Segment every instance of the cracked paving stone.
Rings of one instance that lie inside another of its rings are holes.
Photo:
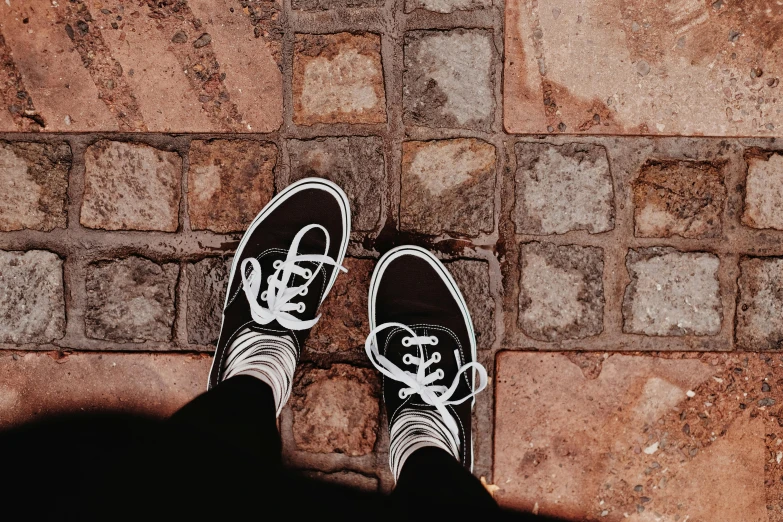
[[[745,197],[745,208],[742,218],[743,224],[758,229],[770,229],[783,230],[783,154],[764,151],[757,149],[751,149],[745,155],[748,166]]]
[[[710,238],[720,236],[722,229],[721,217],[727,196],[722,166],[706,162],[682,161],[648,161],[642,168],[633,185],[635,236],[640,237],[652,237],[667,238],[676,235],[686,238]]]
[[[736,322],[736,341],[738,349],[749,350],[783,350],[783,258],[745,258],[740,261],[739,294]]]
[[[211,258],[187,265],[188,287],[187,321],[188,343],[210,346],[216,344],[219,334],[228,280],[232,259]]]

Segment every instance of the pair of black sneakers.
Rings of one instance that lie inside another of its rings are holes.
[[[256,217],[241,240],[231,267],[220,335],[209,379],[210,389],[233,375],[252,374],[271,386],[279,413],[290,395],[294,371],[310,330],[319,318],[317,312],[341,271],[350,236],[350,211],[348,199],[339,187],[325,179],[304,179],[282,190]],[[422,446],[437,446],[450,453],[467,468],[472,470],[471,410],[477,393],[486,386],[486,370],[476,362],[476,337],[465,301],[448,269],[429,252],[416,246],[399,246],[383,255],[373,273],[369,293],[369,320],[371,329],[364,349],[373,364],[383,375],[383,397],[389,418],[391,467],[396,478],[407,456]]]

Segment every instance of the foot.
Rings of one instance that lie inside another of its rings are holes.
[[[376,267],[371,281],[369,297],[369,317],[371,332],[365,344],[365,350],[372,363],[383,375],[383,396],[389,421],[390,439],[390,465],[396,480],[408,455],[421,447],[432,446],[444,449],[472,472],[473,456],[471,425],[471,411],[477,394],[487,386],[486,370],[476,360],[476,341],[473,326],[464,298],[445,266],[426,250],[413,246],[403,246],[394,249],[383,256]]]
[[[255,376],[270,385],[274,394],[278,415],[290,395],[294,371],[310,329],[318,320],[317,310],[334,284],[339,271],[347,271],[342,265],[350,235],[350,212],[347,197],[337,185],[323,179],[307,178],[289,186],[279,194],[258,214],[240,241],[231,267],[221,329],[209,380],[209,389],[232,376],[246,374]]]

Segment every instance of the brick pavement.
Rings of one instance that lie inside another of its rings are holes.
[[[386,491],[391,488],[377,378],[363,355],[367,285],[376,258],[393,245],[410,242],[430,248],[446,261],[464,292],[478,329],[480,357],[492,380],[475,409],[476,474],[496,483],[501,504],[592,521],[783,521],[783,358],[783,101],[781,97],[783,9],[773,0],[743,7],[742,2],[594,2],[439,0],[361,0],[81,1],[0,2],[0,318],[0,424],[10,425],[49,411],[111,406],[165,416],[203,389],[230,259],[246,225],[275,192],[303,176],[327,176],[347,190],[354,218],[346,275],[341,276],[310,339],[290,404],[280,417],[286,461],[318,477]]]

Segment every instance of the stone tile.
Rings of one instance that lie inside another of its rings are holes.
[[[33,353],[0,355],[0,426],[7,427],[36,419],[45,414],[64,412],[84,412],[106,410],[129,412],[166,418],[205,390],[205,384],[212,358],[206,356],[107,353],[75,353],[56,358],[47,353]]]
[[[67,198],[68,176],[72,161],[71,149],[67,143],[51,144],[19,142],[14,143],[0,142],[0,188],[5,196],[0,201],[0,231],[6,231],[28,229],[46,231],[67,227]]]
[[[727,195],[722,167],[708,162],[678,161],[654,161],[645,162],[633,185],[635,236],[640,237],[652,237],[667,238],[677,235],[687,238],[706,238],[719,237],[722,230],[721,218]]]
[[[188,264],[186,269],[188,281],[187,325],[188,339],[189,343],[201,345],[211,345],[216,344],[220,331],[221,322],[231,265],[231,259],[213,258],[208,258],[195,263]]]
[[[377,137],[357,137],[321,138],[313,140],[289,140],[288,145],[292,182],[307,177],[319,177],[328,179],[339,185],[347,194],[351,203],[352,221],[352,230],[358,232],[371,232],[380,226],[385,212],[384,195],[386,188],[385,166],[382,139]]]
[[[559,246],[547,243],[528,243],[521,246],[520,263],[519,326],[526,335],[534,339],[545,341],[557,341],[569,339],[579,339],[600,334],[603,330],[604,291],[603,286],[603,249],[595,247],[585,247],[574,245]]]
[[[495,333],[495,304],[490,292],[491,287],[488,263],[482,261],[466,260],[459,260],[446,263],[448,269],[454,278],[468,306],[476,333],[478,349],[483,350],[490,350],[496,338]]]
[[[278,26],[282,6],[280,1],[266,1],[247,5],[247,10],[235,8],[236,4],[229,0],[188,0],[187,5],[191,8],[194,17],[204,23],[199,30],[210,35],[210,43],[221,74],[226,74],[222,80],[229,100],[236,104],[241,126],[233,122],[237,130],[252,132],[273,132],[281,126],[283,119],[283,84],[281,66],[281,30]],[[222,97],[218,93],[217,102]]]
[[[292,0],[292,5],[293,9],[310,11],[327,10],[351,8],[364,8],[383,7],[385,0]]]
[[[735,331],[737,347],[744,350],[783,350],[783,258],[743,258],[740,263],[741,274],[738,281],[739,293]]]
[[[722,319],[722,309],[718,276],[719,260],[716,255],[705,253],[684,253],[671,248],[657,247],[629,251],[625,261],[631,280],[626,289],[622,307],[624,319],[624,332],[659,336],[716,335],[720,331]]]
[[[298,373],[290,403],[293,411],[293,433],[297,449],[314,453],[342,453],[348,456],[369,455],[374,449],[378,428],[380,381],[375,370],[355,368],[344,364],[335,364],[326,370],[310,368]]]
[[[84,227],[109,230],[155,230],[173,232],[177,230],[180,195],[182,160],[176,152],[162,151],[148,145],[101,140],[87,148],[85,155],[85,185],[80,220]]]
[[[50,0],[25,0],[25,2],[0,3],[0,18],[3,22],[2,34],[9,49],[12,62],[21,75],[28,101],[34,108],[34,113],[29,119],[36,121],[35,129],[55,132],[118,131],[119,126],[112,112],[100,98],[100,92],[93,81],[79,54],[73,51],[73,43],[58,20],[63,10],[53,8]],[[17,131],[15,127],[1,129],[5,131]]]
[[[268,132],[276,130],[282,122],[281,27],[280,23],[281,1],[258,2],[238,9],[228,0],[153,3],[130,6],[122,0],[89,0],[52,5],[49,0],[31,0],[0,5],[0,19],[5,20],[3,31],[11,59],[5,66],[19,71],[26,89],[27,99],[35,108],[36,126],[47,131],[83,132],[88,131],[211,132]]]
[[[494,66],[495,54],[491,31],[457,29],[450,31],[415,31],[406,33],[404,48],[403,104],[405,124],[432,127],[447,127],[489,130],[494,120]]]
[[[367,316],[369,284],[376,260],[365,259],[345,258],[343,265],[349,270],[347,274],[340,274],[327,298],[319,310],[322,319],[314,326],[307,343],[307,348],[315,352],[328,353],[335,353],[353,351],[363,354],[365,339],[370,330]]]
[[[312,125],[318,123],[382,123],[386,122],[385,94],[381,56],[381,41],[379,35],[368,33],[351,34],[345,33],[319,35],[309,34],[297,34],[295,43],[292,87],[294,108],[293,122],[300,125]]]
[[[379,480],[375,477],[371,477],[350,471],[342,471],[331,473],[327,473],[315,471],[305,471],[302,475],[316,480],[336,484],[363,491],[372,492],[377,492],[379,487]]]
[[[256,216],[271,199],[274,193],[274,169],[277,163],[277,147],[272,143],[244,140],[194,140],[190,146],[188,178],[188,212],[193,230],[209,230],[220,233],[243,232]]]
[[[542,235],[551,234],[560,234],[575,230],[585,230],[591,233],[605,232],[614,228],[614,192],[606,148],[595,145],[574,143],[562,145],[554,145],[534,143],[518,143],[515,147],[517,166],[515,177],[516,202],[514,208],[513,217],[517,233]]]
[[[63,278],[63,260],[55,254],[47,251],[33,250],[25,252],[0,251],[0,342],[21,344],[30,343],[48,343],[64,337],[66,323]]]
[[[492,0],[406,0],[405,8],[407,13],[419,8],[434,12],[445,13],[450,13],[456,11],[492,8]]]
[[[783,68],[783,55],[777,52],[783,28],[783,13],[759,1],[747,6],[732,2],[677,2],[664,5],[653,0],[640,0],[618,9],[618,5],[595,0],[576,3],[542,0],[534,4],[521,0],[510,0],[505,6],[504,127],[509,133],[583,133],[743,136],[779,135],[783,122],[783,113],[780,109],[780,72]]]
[[[124,259],[93,263],[88,267],[86,280],[87,306],[85,318],[86,335],[91,338],[120,342],[138,342],[149,341],[166,342],[172,340],[172,330],[175,317],[175,292],[180,268],[174,263],[160,265],[140,257],[129,257]]]
[[[496,496],[501,505],[530,511],[537,504],[539,513],[574,520],[632,521],[675,520],[767,521],[781,519],[779,467],[774,463],[779,438],[765,433],[779,433],[780,410],[767,405],[781,402],[783,389],[775,383],[783,374],[779,361],[740,354],[673,354],[671,358],[608,354],[595,375],[585,375],[565,354],[501,352],[497,361],[494,481],[500,488]]]
[[[477,139],[454,139],[433,141],[410,141],[403,144],[401,200],[400,205],[400,222],[403,230],[432,235],[438,235],[447,233],[474,237],[482,233],[491,233],[494,227],[494,200],[496,151],[493,145]]]
[[[745,157],[748,164],[748,169],[745,192],[745,208],[742,217],[742,223],[753,228],[783,230],[783,154],[752,149],[747,152]]]

